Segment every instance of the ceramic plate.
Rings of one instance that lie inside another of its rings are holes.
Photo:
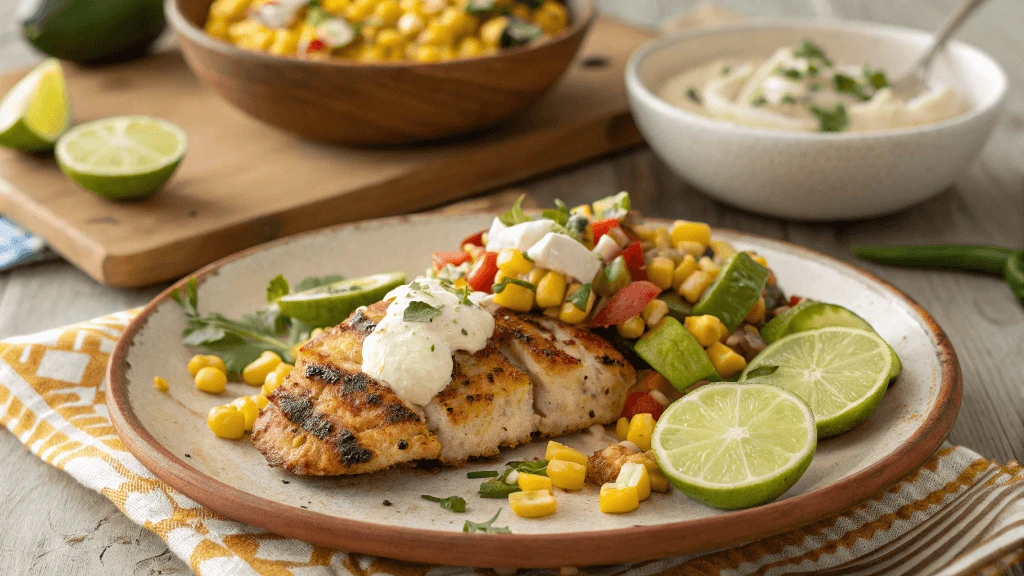
[[[820,519],[880,493],[924,462],[943,442],[959,410],[961,394],[960,368],[950,343],[931,317],[898,290],[863,271],[826,256],[787,243],[723,230],[716,236],[765,255],[786,292],[843,304],[867,319],[902,357],[905,369],[868,422],[846,434],[821,442],[810,469],[789,492],[772,504],[742,511],[724,512],[701,505],[676,492],[655,495],[632,514],[606,515],[598,512],[597,489],[588,485],[581,493],[558,493],[558,513],[542,520],[513,517],[505,500],[481,499],[475,493],[480,481],[465,478],[467,471],[499,468],[503,462],[543,456],[543,442],[505,451],[500,458],[436,472],[398,469],[363,476],[305,479],[268,466],[261,454],[246,440],[228,441],[214,437],[204,423],[209,408],[256,390],[243,384],[230,384],[227,393],[215,397],[195,390],[185,366],[192,353],[179,342],[186,318],[167,291],[151,302],[125,332],[110,361],[108,403],[114,424],[129,450],[159,477],[193,499],[229,517],[287,536],[349,551],[420,562],[485,566],[528,567],[608,564],[710,550],[765,537]],[[306,276],[339,272],[351,277],[399,269],[413,277],[426,269],[431,251],[452,249],[466,235],[489,225],[492,216],[423,215],[365,222],[322,230],[258,247],[213,264],[199,272],[199,309],[236,317],[264,305],[265,284],[278,272],[294,282]],[[509,525],[512,535],[464,534],[464,520],[485,521],[502,509],[497,525]],[[469,506],[465,514],[450,513],[419,497],[423,494],[466,497]],[[613,441],[582,434],[566,438],[565,443],[590,453]],[[151,384],[155,375],[170,381],[170,393],[158,393]]]

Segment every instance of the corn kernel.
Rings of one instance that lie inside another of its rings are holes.
[[[684,297],[692,304],[696,303],[707,289],[714,282],[714,277],[706,271],[702,270],[697,270],[688,277],[679,287],[679,293]]]
[[[566,490],[573,491],[582,489],[585,482],[587,468],[586,465],[575,462],[563,460],[551,460],[548,464],[546,472],[552,483],[556,487]]]
[[[538,286],[540,282],[547,273],[548,271],[544,269],[535,267],[528,273],[527,277],[527,281],[534,286]]]
[[[527,312],[532,309],[534,302],[534,291],[524,286],[510,282],[505,284],[503,289],[494,295],[494,303],[500,306],[513,310],[523,312]]]
[[[188,364],[189,373],[194,377],[203,367],[214,367],[226,373],[226,365],[222,359],[213,355],[195,355],[190,360]]]
[[[640,503],[638,492],[636,488],[632,486],[620,486],[615,483],[607,483],[601,486],[599,499],[600,511],[604,513],[628,513],[638,508]]]
[[[493,47],[497,47],[500,43],[503,33],[509,22],[509,18],[504,16],[490,18],[480,26],[479,35],[485,45]]]
[[[699,243],[687,240],[683,240],[675,244],[675,248],[679,251],[697,258],[701,257],[705,251],[705,247]]]
[[[620,441],[624,441],[627,439],[629,426],[629,419],[625,417],[621,417],[617,420],[615,430],[616,438]]]
[[[705,271],[715,277],[720,273],[720,268],[711,258],[707,257],[701,257],[698,261],[698,265],[700,269]]]
[[[641,224],[633,227],[632,230],[637,237],[644,241],[653,242],[655,237],[655,228],[648,225]]]
[[[395,25],[400,17],[402,16],[403,12],[397,0],[385,0],[374,7],[374,16],[380,21],[382,26],[390,27]]]
[[[703,315],[699,316],[689,316],[684,319],[684,326],[702,347],[706,348],[728,336],[728,330],[718,317],[710,315]]]
[[[557,503],[552,493],[546,490],[533,490],[529,491],[522,491],[509,494],[509,502],[512,512],[518,516],[526,518],[534,518],[547,516],[555,513],[557,507]]]
[[[647,413],[640,413],[635,415],[631,418],[627,436],[627,440],[637,445],[643,453],[651,449],[651,440],[653,433],[655,422],[651,414]]]
[[[667,303],[660,299],[656,298],[647,304],[641,314],[641,316],[647,327],[653,327],[659,323],[668,313],[668,307]]]
[[[212,36],[224,40],[230,40],[228,30],[230,23],[226,18],[215,17],[212,13],[205,25],[205,31]]]
[[[261,387],[261,394],[268,396],[278,388],[284,382],[284,377],[275,371],[271,371],[267,376]]]
[[[269,401],[265,395],[260,394],[250,396],[256,404],[258,409],[261,410],[266,407]]]
[[[375,39],[376,45],[386,49],[391,49],[399,47],[403,45],[404,41],[401,34],[397,30],[389,28],[379,31]]]
[[[751,252],[746,252],[751,258],[753,260],[759,264],[763,267],[768,268],[767,260],[764,256]]]
[[[656,492],[663,493],[668,492],[670,488],[670,484],[666,476],[659,471],[654,471],[648,470],[651,490]]]
[[[244,417],[244,429],[246,432],[251,431],[254,423],[259,413],[259,408],[255,401],[250,396],[242,396],[231,402],[231,405],[235,407]]]
[[[225,390],[227,379],[225,373],[213,367],[203,367],[196,375],[194,381],[196,388],[201,391],[213,394],[219,394]]]
[[[461,40],[458,46],[458,55],[462,58],[468,58],[481,56],[484,51],[484,46],[481,40],[475,37],[470,36]]]
[[[215,17],[227,20],[237,20],[245,17],[252,0],[217,0],[210,6],[210,11],[211,17]]]
[[[520,3],[515,3],[510,10],[512,16],[527,22],[531,21],[533,17],[533,12],[527,5]]]
[[[538,306],[543,308],[547,308],[561,305],[565,297],[566,285],[566,279],[564,275],[558,272],[552,271],[548,271],[543,277],[537,285],[536,301]]]
[[[546,448],[545,459],[549,461],[559,460],[577,463],[585,466],[587,463],[587,456],[581,452],[572,448],[555,441],[549,441]]]
[[[163,377],[156,376],[153,380],[153,385],[155,389],[161,392],[167,392],[169,389],[169,385],[167,381]]]
[[[476,22],[474,17],[466,13],[464,9],[460,9],[456,7],[448,7],[442,13],[440,17],[441,24],[452,28],[453,32],[456,37],[460,37],[473,32],[476,26]]]
[[[737,374],[747,366],[744,357],[720,342],[716,342],[707,348],[706,352],[712,364],[721,377],[728,379]]]
[[[276,353],[269,351],[265,351],[262,355],[244,368],[242,373],[243,381],[252,386],[260,386],[265,382],[267,375],[278,367],[282,362],[281,358]]]
[[[274,40],[268,50],[271,54],[280,55],[292,55],[296,53],[299,40],[299,33],[297,30],[283,29],[279,29],[274,31]]]
[[[711,238],[710,226],[704,223],[679,220],[674,222],[671,231],[671,237],[673,245],[683,241],[689,241],[698,243],[706,248],[710,244]]]
[[[635,316],[616,326],[618,334],[626,338],[639,338],[643,335],[646,324],[640,316]]]
[[[586,306],[586,310],[581,310],[574,304],[567,301],[562,304],[559,319],[568,324],[577,324],[583,321],[592,309],[595,299],[595,295],[593,290],[591,290]],[[570,296],[572,291],[567,291],[567,297]]]
[[[656,256],[646,266],[648,280],[656,285],[659,289],[664,290],[672,286],[673,273],[675,265],[673,261],[669,258],[661,256]]]
[[[543,475],[519,472],[517,479],[517,483],[520,489],[524,491],[541,490],[552,491],[552,482],[550,478]]]
[[[218,437],[228,439],[239,439],[244,435],[245,427],[245,416],[235,407],[230,405],[213,407],[209,412],[207,418],[207,424],[210,430]]]
[[[687,254],[673,271],[672,282],[672,287],[677,290],[689,276],[698,269],[697,259],[692,255]]]
[[[673,248],[673,246],[669,232],[665,227],[659,227],[655,229],[653,241],[656,247],[666,249]]]
[[[533,268],[533,263],[526,259],[521,251],[511,248],[505,248],[499,252],[497,259],[497,266],[505,275],[516,276],[530,272]]]
[[[715,260],[721,262],[736,254],[736,250],[729,242],[718,240],[711,240],[710,245],[714,253]]]
[[[345,17],[351,22],[361,21],[369,17],[374,11],[375,7],[375,3],[371,1],[361,0],[356,0],[345,10]]]
[[[766,304],[763,296],[760,296],[752,308],[748,313],[744,320],[749,323],[754,324],[758,324],[764,320],[766,313]]]
[[[650,476],[646,467],[642,464],[634,462],[627,462],[621,466],[620,471],[616,479],[615,484],[622,486],[633,486],[637,491],[639,501],[644,501],[650,496],[651,492]]]
[[[336,15],[343,16],[346,10],[351,3],[350,0],[322,0],[321,5],[325,11]]]

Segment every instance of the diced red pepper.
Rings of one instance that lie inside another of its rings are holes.
[[[662,290],[649,281],[634,281],[612,295],[606,306],[599,311],[592,324],[596,326],[608,326],[617,325],[641,313],[648,303],[654,299]]]
[[[482,230],[467,237],[461,241],[460,248],[468,244],[475,246],[483,247],[484,245],[482,237],[486,230]]]
[[[442,251],[432,253],[432,259],[435,271],[439,271],[444,268],[447,264],[451,264],[456,267],[471,260],[471,256],[468,252],[460,251]]]
[[[664,407],[659,403],[647,392],[635,392],[628,395],[625,402],[621,417],[630,418],[637,414],[647,413],[651,415],[654,420],[658,420],[664,411]]]
[[[793,307],[797,305],[803,300],[805,300],[801,297],[793,295],[789,300],[788,306]]]
[[[318,52],[323,50],[326,48],[326,44],[319,38],[315,38],[309,42],[307,49],[308,52]]]
[[[640,242],[634,242],[628,245],[622,253],[631,276],[634,281],[643,281],[647,280],[646,269],[643,251]]]
[[[494,279],[498,271],[497,260],[497,253],[491,252],[486,252],[474,265],[467,276],[467,284],[475,291],[491,293]]]
[[[606,234],[610,229],[620,227],[620,224],[618,220],[614,218],[603,220],[592,223],[593,239],[594,246],[596,246],[602,236]]]

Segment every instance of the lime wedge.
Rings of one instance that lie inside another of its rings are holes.
[[[40,64],[15,84],[0,102],[0,145],[24,152],[39,152],[51,150],[59,137],[70,126],[70,115],[64,78],[59,60],[51,58]]]
[[[109,199],[118,200],[144,197],[156,191],[168,181],[184,157],[187,146],[187,137],[180,128],[166,121],[146,116],[121,116],[97,120],[76,126],[59,139],[55,152],[58,163],[66,175],[83,187]]]
[[[313,327],[325,327],[337,325],[343,321],[357,308],[380,301],[390,291],[405,282],[405,274],[400,272],[378,274],[342,281],[304,291],[286,295],[278,299],[277,303],[281,314],[297,319]]]
[[[761,334],[768,344],[786,335],[819,328],[844,326],[874,332],[873,327],[864,319],[850,310],[838,305],[821,302],[812,302],[806,301],[799,304],[762,327]],[[890,347],[893,363],[889,381],[896,379],[902,370],[902,364],[896,352]],[[780,325],[773,329],[772,324],[781,319]]]
[[[892,355],[886,342],[871,331],[846,327],[834,327],[806,331],[786,336],[768,346],[748,365],[740,379],[745,382],[751,371],[767,366],[779,366],[774,373],[752,379],[758,383],[779,386],[795,393],[808,402],[814,414],[819,438],[825,438],[845,432],[865,421],[875,410],[885,392],[892,366]]]
[[[817,444],[814,417],[808,405],[795,394],[779,387],[755,383],[745,384],[722,383],[703,386],[670,405],[659,419],[652,436],[652,446],[661,469],[676,488],[697,501],[720,508],[733,509],[755,506],[772,501],[793,486],[810,465]]]

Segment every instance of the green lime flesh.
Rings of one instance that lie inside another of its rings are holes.
[[[796,393],[809,404],[815,416],[819,438],[827,438],[847,431],[867,420],[877,407],[885,393],[892,364],[892,357],[887,344],[873,332],[849,327],[833,327],[800,332],[785,337],[770,345],[747,366],[739,380],[779,386]],[[748,380],[748,375],[753,371],[766,366],[778,366],[773,374],[759,376]]]
[[[281,314],[297,319],[313,327],[325,327],[337,325],[343,321],[357,308],[378,302],[389,292],[405,282],[405,274],[400,272],[391,272],[347,280],[284,296],[276,301]]]
[[[65,83],[60,63],[54,59],[48,59],[36,67],[12,87],[0,101],[0,146],[24,152],[34,153],[52,150],[56,141],[67,129],[70,124],[70,114]]]
[[[677,489],[697,501],[722,509],[735,509],[761,505],[776,499],[795,484],[810,465],[817,443],[815,421],[810,407],[797,395],[780,387],[761,384],[722,383],[704,386],[671,404],[659,419],[652,437],[652,447],[661,469]]]
[[[798,312],[792,316],[785,331],[781,336],[814,329],[829,327],[838,327],[842,326],[861,329],[874,332],[873,327],[864,319],[850,310],[839,305],[820,302],[804,302],[793,309],[799,308]],[[893,364],[889,379],[891,381],[896,379],[902,370],[902,363],[894,349],[890,346]]]

